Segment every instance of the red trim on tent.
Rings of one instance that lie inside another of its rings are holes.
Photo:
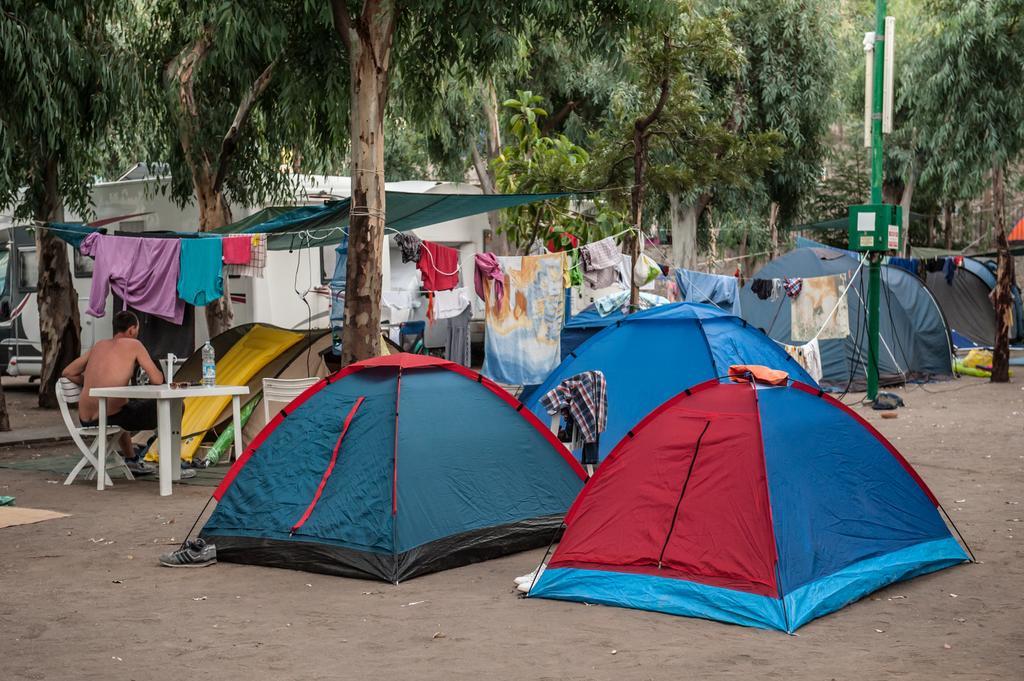
[[[373,358],[354,363],[347,368],[349,369],[375,367],[389,367],[410,368],[458,366],[454,362],[427,355],[407,353],[395,353],[395,354]]]
[[[341,445],[355,415],[366,397],[360,396],[356,401],[350,411],[347,415],[328,464],[312,500],[306,510],[298,521],[291,527],[291,533],[295,533],[308,519],[313,511],[318,502],[335,466]]]
[[[938,500],[920,476],[896,448],[875,428],[865,419],[845,404],[818,389],[803,383],[792,381],[790,386],[819,397],[826,399],[852,417],[878,440],[903,467],[907,472],[918,484],[935,506],[939,506]]]
[[[230,486],[253,453],[266,439],[284,418],[283,413],[290,413],[307,401],[312,395],[338,380],[367,368],[394,367],[402,369],[443,368],[480,383],[513,408],[542,435],[557,451],[581,480],[586,481],[587,475],[585,470],[572,454],[542,422],[520,402],[497,384],[476,372],[453,362],[429,356],[406,353],[396,353],[391,355],[369,359],[351,364],[309,388],[270,421],[264,427],[229,470],[212,495],[218,502]],[[397,512],[397,496],[393,491],[393,512]],[[393,484],[397,487],[397,465]],[[397,426],[396,422],[396,449],[397,445]],[[394,458],[397,462],[397,451]]]

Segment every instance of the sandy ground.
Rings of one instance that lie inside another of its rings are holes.
[[[289,571],[224,564],[194,571],[158,568],[156,556],[180,540],[208,498],[209,488],[178,486],[171,498],[159,498],[155,483],[122,483],[102,494],[84,483],[63,488],[49,472],[0,470],[0,494],[15,494],[19,505],[71,512],[71,518],[0,530],[0,679],[175,679],[206,676],[223,680],[377,678],[424,679],[637,679],[721,678],[808,679],[1024,679],[1024,560],[1024,390],[1020,383],[996,387],[976,378],[901,391],[908,404],[893,421],[862,410],[916,466],[963,531],[980,562],[898,584],[800,629],[798,636],[639,611],[516,597],[511,579],[536,567],[539,550],[416,579],[398,586]],[[0,457],[20,457],[26,453],[7,450]]]
[[[54,410],[46,410],[38,408],[38,383],[32,382],[25,378],[4,376],[2,379],[10,423],[13,429],[42,427],[62,424],[61,418],[58,412]]]

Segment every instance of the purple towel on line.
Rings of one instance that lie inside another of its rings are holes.
[[[86,313],[96,317],[104,317],[106,299],[111,289],[124,301],[125,305],[179,325],[182,323],[185,303],[177,295],[180,261],[180,240],[175,238],[149,238],[110,236],[94,232],[85,237],[79,247],[80,252],[95,259],[89,305]]]

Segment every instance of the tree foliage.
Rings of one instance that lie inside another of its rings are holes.
[[[145,65],[147,107],[142,127],[134,122],[136,150],[141,148],[149,159],[170,162],[170,193],[180,203],[193,202],[202,183],[223,194],[229,204],[251,205],[289,197],[295,177],[282,168],[318,173],[336,169],[344,162],[347,146],[348,73],[336,65],[345,58],[333,35],[328,7],[294,0],[274,0],[258,3],[238,3],[213,0],[185,3],[171,0],[137,3],[127,30]]]
[[[103,164],[101,148],[113,122],[131,113],[139,93],[134,62],[116,30],[115,13],[121,6],[114,0],[83,3],[66,0],[31,1],[13,0],[0,7],[0,82],[6,90],[0,100],[0,209],[13,208],[15,217],[49,221],[61,219],[65,203],[86,216],[91,212],[89,193],[94,175]],[[80,351],[78,298],[72,285],[66,245],[48,230],[36,230],[36,244],[38,264],[37,294],[42,360],[39,401],[41,407],[56,407],[55,383],[62,370]]]
[[[662,192],[675,192],[694,201],[703,194],[707,200],[726,187],[749,187],[779,155],[780,134],[770,131],[745,131],[741,129],[739,84],[746,59],[731,30],[726,14],[718,11],[702,12],[688,4],[680,4],[674,22],[666,26],[661,41],[637,32],[633,34],[625,57],[632,75],[613,101],[607,123],[594,139],[594,155],[604,167],[607,185],[631,187],[633,180],[632,160],[635,149],[634,132],[637,121],[656,109],[663,83],[669,83],[666,101],[650,131],[648,178],[653,189]]]
[[[0,77],[5,93],[0,99],[0,209],[13,208],[16,218],[33,218],[56,197],[44,195],[45,164],[50,161],[58,163],[57,197],[81,214],[90,214],[89,194],[93,177],[102,166],[102,147],[115,120],[132,112],[132,104],[139,99],[139,83],[133,68],[135,64],[110,24],[117,3],[113,0],[84,3],[69,0],[9,0],[0,11]]]
[[[993,167],[1017,160],[1024,149],[1024,116],[1019,115],[1024,98],[1024,0],[929,0],[927,7],[934,18],[920,44],[920,58],[915,63],[918,75],[911,121],[918,130],[934,161],[924,171],[925,178],[936,178],[945,194],[967,191],[976,194],[985,184]]]
[[[583,147],[576,144],[563,134],[547,135],[542,132],[542,125],[548,113],[540,107],[541,97],[529,91],[518,91],[516,97],[502,102],[507,115],[510,142],[493,162],[498,188],[504,193],[542,193],[575,190],[588,186],[591,181],[590,155]],[[506,210],[502,230],[512,243],[527,253],[535,244],[553,237],[559,246],[571,247],[573,237],[584,244],[621,231],[625,223],[625,214],[612,208],[605,197],[594,193],[582,210],[577,199],[565,198]]]
[[[830,124],[834,121],[837,109],[834,91],[838,59],[834,26],[837,20],[838,8],[834,2],[798,0],[731,0],[724,4],[729,10],[731,31],[742,46],[746,59],[741,68],[739,94],[743,99],[739,114],[742,131],[773,131],[781,134],[779,158],[768,167],[763,177],[767,198],[780,205],[779,220],[788,224],[797,214],[803,201],[808,199],[821,172]]]
[[[996,243],[999,253],[997,284],[993,292],[996,314],[996,340],[993,361],[992,381],[1008,381],[1008,335],[1015,261],[1009,256],[1005,225],[1004,177],[1007,166],[1019,160],[1024,152],[1024,118],[1019,113],[1024,91],[1024,0],[930,0],[927,6],[935,18],[930,35],[923,41],[919,65],[920,85],[913,118],[933,161],[923,171],[924,178],[934,178],[945,191],[960,187],[975,192],[990,181],[993,196]]]

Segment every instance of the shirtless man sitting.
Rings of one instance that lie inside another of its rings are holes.
[[[113,339],[98,341],[93,347],[71,363],[63,372],[63,377],[83,387],[78,405],[80,421],[83,426],[89,427],[98,425],[99,401],[90,394],[91,388],[127,386],[133,378],[138,364],[147,374],[152,384],[163,383],[163,375],[137,337],[139,332],[139,321],[133,312],[121,311],[113,316]],[[129,400],[110,397],[107,401],[107,423],[123,428],[119,441],[122,455],[133,473],[150,473],[154,469],[135,457],[131,433],[155,429],[157,425],[156,403],[152,400]]]

